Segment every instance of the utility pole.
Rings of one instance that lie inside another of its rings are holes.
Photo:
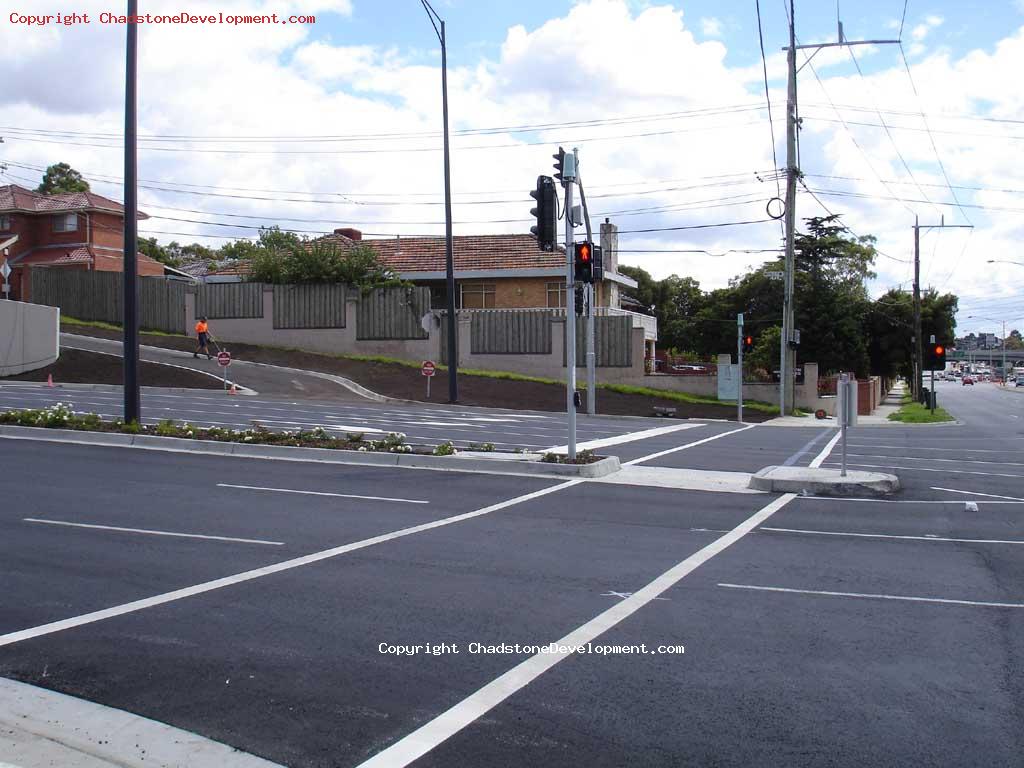
[[[798,135],[800,119],[798,110],[797,77],[799,70],[824,48],[864,45],[899,44],[900,40],[879,40],[849,41],[845,39],[842,22],[837,19],[838,31],[838,42],[832,43],[797,45],[795,30],[795,0],[789,0],[789,44],[786,48],[788,69],[787,108],[787,182],[785,212],[784,302],[780,362],[780,416],[791,412],[794,406],[795,366],[796,361],[795,312],[795,231],[797,182],[801,174],[798,159]],[[799,69],[796,64],[796,51],[809,49],[814,51]]]
[[[737,359],[738,365],[737,400],[737,406],[738,412],[737,419],[738,423],[743,424],[743,375],[744,369],[743,365],[744,331],[744,316],[742,312],[737,315],[737,346],[738,350]]]
[[[138,369],[139,365],[137,251],[137,150],[136,146],[137,108],[137,25],[129,22],[126,26],[126,64],[124,158],[124,224],[123,269],[123,416],[125,423],[139,422],[141,418],[141,408]],[[137,0],[127,0],[127,14],[131,17],[137,16]]]
[[[923,385],[923,347],[921,309],[920,274],[920,229],[964,228],[973,229],[973,225],[945,225],[943,216],[938,225],[919,225],[919,218],[915,215],[914,234],[914,352],[914,379],[912,391],[914,399],[920,402]]]

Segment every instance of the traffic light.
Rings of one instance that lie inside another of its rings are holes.
[[[593,272],[594,258],[593,244],[588,241],[574,244],[574,278],[576,282],[588,283],[592,283],[594,278]]]
[[[574,288],[574,300],[575,314],[578,316],[583,316],[586,314],[585,310],[584,289],[582,285],[578,284]]]
[[[751,335],[747,335],[743,337],[743,342],[742,346],[744,353],[749,353],[753,351],[754,347],[754,340]]]
[[[563,175],[565,159],[566,154],[564,148],[559,147],[558,152],[553,157],[555,160],[554,166],[555,170],[554,178],[559,182],[563,182]]]
[[[558,152],[552,156],[555,160],[554,167],[555,171],[554,178],[564,185],[576,179],[576,157],[574,153],[568,153],[560,146]]]
[[[544,251],[554,251],[556,242],[557,218],[557,205],[555,184],[551,176],[538,176],[536,189],[529,194],[537,201],[537,206],[531,209],[531,214],[535,216],[537,223],[530,231],[537,238],[540,249]]]
[[[925,369],[933,371],[944,371],[946,367],[946,348],[944,344],[932,344],[926,345],[924,359]]]
[[[593,267],[592,271],[594,284],[604,280],[604,271],[603,248],[598,245],[593,245]]]

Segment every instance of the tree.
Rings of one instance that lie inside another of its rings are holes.
[[[748,364],[747,370],[760,372],[770,380],[771,372],[777,370],[781,362],[781,340],[782,334],[781,327],[776,325],[763,330],[760,335],[756,338],[753,351],[744,357],[744,362]]]
[[[149,238],[139,238],[137,242],[137,247],[139,252],[158,262],[174,267],[178,266],[179,262],[172,254],[169,249],[158,244],[154,236]]]
[[[915,352],[914,347],[913,299],[912,294],[892,289],[872,303],[868,312],[866,325],[872,374],[891,377],[900,376],[912,378]],[[933,289],[928,289],[921,296],[922,333],[926,342],[933,333],[937,342],[949,346],[953,344],[958,298],[951,294],[939,294]]]
[[[90,187],[88,183],[81,174],[66,163],[58,163],[48,167],[39,186],[36,191],[45,195],[53,195],[63,193],[84,192],[89,191]]]
[[[1015,329],[1010,331],[1005,341],[1006,350],[1020,350],[1024,349],[1024,340],[1019,330]]]
[[[364,289],[404,284],[395,273],[383,266],[372,247],[365,244],[344,250],[330,243],[300,239],[293,233],[285,233],[276,228],[261,230],[258,243],[246,243],[251,263],[249,280],[274,284],[343,283]]]

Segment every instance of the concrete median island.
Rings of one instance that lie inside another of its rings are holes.
[[[797,466],[769,466],[752,475],[749,484],[750,489],[770,492],[825,496],[879,496],[891,494],[900,489],[899,479],[894,475],[850,470],[842,477],[840,470]]]

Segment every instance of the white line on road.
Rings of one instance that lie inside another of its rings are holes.
[[[960,470],[953,468],[934,468],[910,467],[891,465],[884,465],[857,463],[848,463],[848,466],[872,468],[894,469],[910,471],[935,472],[963,474],[986,476],[999,477],[1024,478],[1024,475],[1002,473],[980,472],[976,471]],[[834,464],[838,466],[839,462],[831,461],[830,464]]]
[[[762,527],[759,531],[831,536],[869,538],[941,542],[1024,545],[1024,540],[992,540],[980,539],[948,538],[932,536],[897,535],[828,531]]]
[[[807,590],[765,586],[718,583],[719,587],[734,589],[762,591],[823,596],[846,597],[945,604],[987,607],[1012,608],[1023,609],[1024,604],[976,601],[879,594]]]
[[[885,459],[886,458],[897,458],[903,460],[914,460],[932,462],[954,463],[959,464],[981,464],[1013,466],[1016,467],[1024,466],[1024,463],[1004,461],[988,461],[964,458],[955,458],[917,457],[905,455],[897,456],[870,454],[849,453],[848,456],[852,457]],[[970,453],[970,451],[965,451],[962,453]]]
[[[404,768],[478,719],[558,663],[573,654],[567,648],[586,644],[617,625],[679,582],[696,569],[744,537],[795,498],[795,494],[786,494],[776,499],[727,533],[688,557],[628,597],[582,625],[553,644],[561,647],[557,653],[538,653],[525,660],[435,718],[361,764],[357,768]],[[827,457],[839,438],[838,433],[810,465],[817,466]],[[638,460],[642,461],[665,454],[661,452]]]
[[[947,504],[964,505],[964,500],[926,500],[920,499],[898,500],[875,498],[807,496],[799,496],[800,501],[837,502],[843,502],[889,504]],[[989,504],[1017,504],[1024,503],[1024,499],[1019,500],[995,501],[980,501],[976,503]]]
[[[623,463],[622,466],[630,466],[638,464],[697,446],[734,434],[754,428],[756,425],[752,424],[722,433],[700,440],[670,449],[665,450]]]
[[[366,539],[226,577],[93,612],[27,629],[0,635],[0,647],[146,609],[301,567],[379,544],[481,516],[583,483],[583,479],[575,479],[551,486],[476,510],[390,532]]]
[[[218,487],[257,491],[285,493],[366,500],[420,504],[429,504],[429,501],[412,499],[383,497],[303,490],[230,484],[218,483]]]
[[[1022,498],[975,492],[956,489],[936,487],[931,487],[932,490],[936,490],[963,494],[967,495],[1008,500],[1015,502],[1024,502]]]
[[[146,529],[141,529],[93,524],[76,523],[56,520],[29,518],[22,518],[26,522],[81,528],[164,536],[244,543],[282,546],[284,542],[271,541],[220,536],[193,534]]]
[[[589,450],[641,440],[690,429],[706,426],[700,423],[673,425],[618,435],[606,438],[592,440],[576,444],[579,450]],[[567,445],[548,447],[545,452],[564,452],[568,449]]]

